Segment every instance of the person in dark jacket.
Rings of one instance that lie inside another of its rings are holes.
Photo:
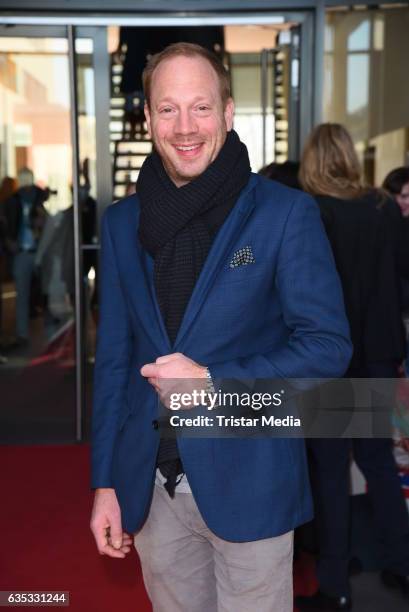
[[[298,178],[299,168],[299,162],[287,160],[282,163],[273,162],[261,168],[258,173],[263,176],[281,183],[295,189],[301,189]]]
[[[402,166],[391,171],[386,177],[383,183],[383,187],[396,201],[401,211],[402,216],[405,218],[409,218],[409,166]]]
[[[18,179],[20,187],[17,192],[4,203],[4,215],[6,223],[6,235],[5,242],[7,250],[12,256],[12,267],[16,288],[16,330],[17,344],[22,345],[28,343],[29,329],[30,294],[37,246],[43,229],[47,213],[44,207],[44,203],[48,196],[47,191],[40,188],[34,184],[34,177],[32,171],[26,167],[19,171]]]
[[[365,189],[361,181],[361,171],[351,138],[345,128],[337,124],[322,124],[312,132],[303,153],[299,179],[305,190],[315,196],[333,252],[343,291],[354,351],[346,377],[355,378],[397,378],[399,365],[405,355],[405,339],[402,325],[399,276],[405,269],[400,220],[394,203],[375,190]],[[355,439],[335,439],[312,439],[308,440],[319,544],[318,574],[319,590],[311,597],[297,597],[296,604],[300,610],[349,610],[352,606],[348,576],[349,550],[349,473],[351,451],[356,462],[366,479],[383,560],[382,578],[385,584],[401,588],[405,595],[409,597],[409,519],[392,452],[391,438]]]
[[[405,244],[409,245],[409,166],[403,166],[392,170],[386,177],[383,183],[383,188],[396,202],[399,208],[402,218],[402,225]],[[401,282],[402,299],[404,316],[408,329],[409,315],[409,279],[402,277]],[[408,355],[405,364],[405,370],[406,376],[409,376],[409,359]],[[408,338],[408,347],[409,345],[409,336]]]
[[[133,26],[129,27],[120,27],[119,51],[125,50],[125,56],[120,89],[122,93],[127,94],[141,93],[141,98],[143,103],[142,84],[142,73],[147,61],[148,57],[161,51],[169,45],[181,41],[198,44],[221,56],[224,52],[224,28],[220,26],[190,27],[161,26],[141,28]]]

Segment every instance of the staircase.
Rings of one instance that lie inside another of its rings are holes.
[[[288,80],[286,66],[287,58],[287,54],[285,49],[279,47],[274,50],[273,73],[274,94],[273,97],[273,111],[275,118],[275,132],[274,155],[275,162],[282,163],[286,161],[288,156]]]
[[[123,67],[122,56],[111,54],[111,87],[110,120],[110,151],[113,158],[113,199],[117,200],[127,195],[127,190],[135,184],[143,162],[152,149],[152,143],[147,133],[143,115],[138,106],[139,101],[135,98],[127,103],[125,95],[121,93],[120,88]]]

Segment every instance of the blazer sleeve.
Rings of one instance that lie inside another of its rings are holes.
[[[131,347],[131,330],[129,322],[129,315],[117,268],[114,247],[109,226],[109,218],[110,208],[108,208],[102,219],[100,286],[100,302],[96,357],[94,373],[94,394],[92,424],[91,487],[111,487],[111,465],[118,424],[118,418],[125,403],[130,369]]]
[[[238,379],[255,378],[317,378],[338,377],[346,372],[352,353],[348,323],[345,312],[342,289],[329,243],[322,224],[318,207],[311,197],[304,194],[294,202],[286,222],[280,248],[275,283],[276,297],[281,303],[284,322],[289,331],[288,341],[280,349],[262,354],[256,354],[220,363],[208,364],[213,379],[232,378]]]

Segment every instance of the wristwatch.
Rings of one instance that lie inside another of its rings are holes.
[[[206,385],[205,390],[206,394],[214,394],[216,393],[210,371],[208,367],[206,367]]]

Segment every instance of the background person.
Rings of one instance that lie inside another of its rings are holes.
[[[402,224],[403,240],[409,245],[409,166],[404,166],[392,170],[386,177],[383,183],[383,187],[396,202],[402,215]],[[406,334],[409,347],[409,279],[402,277],[401,280],[402,300],[403,314],[406,330]],[[405,374],[409,378],[409,350],[405,365]]]
[[[406,262],[400,248],[400,228],[393,203],[385,200],[381,192],[363,187],[360,166],[351,137],[345,128],[338,124],[322,124],[314,129],[307,141],[301,158],[300,181],[305,190],[314,196],[319,206],[341,280],[354,351],[346,376],[354,378],[397,378],[399,364],[405,354],[405,342],[402,324],[398,268],[405,269],[409,273],[409,258]],[[383,564],[382,578],[387,585],[399,587],[409,597],[409,519],[392,451],[392,439],[351,439],[309,439],[308,446],[311,456],[311,471],[316,514],[315,519],[320,549],[317,567],[319,591],[310,597],[296,597],[296,605],[302,610],[349,610],[352,606],[348,574],[349,552],[349,486],[351,449],[358,466],[366,478]]]
[[[278,163],[274,162],[265,166],[259,170],[259,174],[268,178],[276,181],[295,189],[301,189],[298,177],[300,163],[298,162],[288,160],[282,163]]]
[[[405,218],[409,217],[409,166],[404,166],[392,170],[386,177],[383,183],[383,187],[396,201],[401,211],[402,216]]]
[[[2,180],[0,187],[0,210],[3,210],[3,205],[11,196],[15,194],[18,189],[18,183],[17,179],[12,177],[6,176]]]
[[[6,245],[9,252],[12,256],[12,268],[16,291],[16,345],[27,345],[29,335],[30,297],[32,280],[35,264],[35,255],[40,237],[44,227],[47,214],[43,204],[48,197],[48,192],[35,185],[33,172],[28,168],[22,168],[18,174],[19,190],[4,202],[4,215],[6,223]]]

